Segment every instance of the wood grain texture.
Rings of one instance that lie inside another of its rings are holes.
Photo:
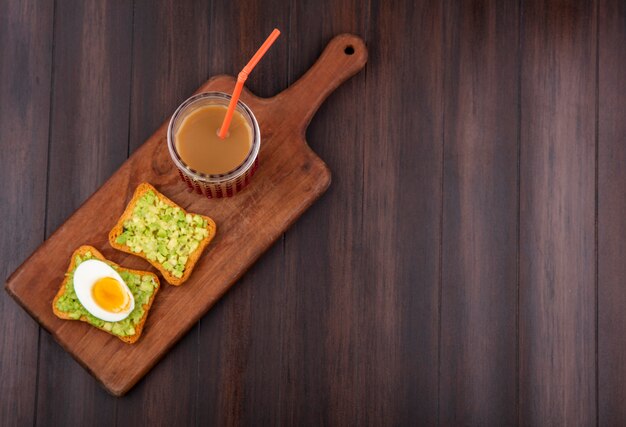
[[[520,370],[519,422],[524,425],[593,425],[596,421],[596,329],[595,204],[596,6],[594,2],[553,3],[537,1],[523,4],[521,105],[520,210],[520,292],[519,298]]]
[[[133,44],[133,65],[129,138],[130,154],[138,149],[160,124],[168,118],[181,102],[210,76],[208,41],[212,33],[207,21],[210,14],[210,2],[136,1],[134,5]],[[119,425],[130,424],[194,425],[197,417],[196,397],[198,382],[197,370],[198,356],[198,330],[194,327],[127,397],[118,402],[116,420]],[[159,407],[161,411],[136,411],[138,407]],[[188,367],[185,371],[181,371],[180,366]]]
[[[358,391],[364,394],[362,408],[362,423],[372,425],[408,425],[419,422],[429,426],[438,422],[438,358],[441,210],[442,195],[443,89],[443,9],[441,4],[427,1],[413,2],[402,7],[392,7],[385,1],[372,1],[368,39],[372,41],[372,61],[368,64],[363,142],[363,201],[362,214],[363,236],[360,268],[364,278],[357,301],[363,334],[358,361],[364,373]]]
[[[442,425],[514,425],[517,420],[517,338],[516,334],[517,310],[517,262],[518,164],[519,10],[514,2],[448,2],[445,22],[446,36],[445,104],[443,233],[442,262],[443,267],[441,307],[440,420]]]
[[[282,235],[277,241],[212,310],[200,322],[199,333],[197,402],[206,402],[198,406],[198,420],[200,424],[223,425],[277,425],[280,402],[277,396],[281,396],[281,334],[284,302],[280,300],[287,286],[283,279],[284,257]],[[289,39],[291,35],[290,4],[286,1],[273,3],[270,8],[266,2],[251,0],[243,8],[235,2],[213,2],[206,18],[211,32],[208,41],[207,56],[211,72],[236,75],[275,26],[281,30],[281,35],[254,69],[246,83],[246,87],[259,96],[270,96],[278,93],[288,86]],[[222,19],[229,16],[229,22],[226,26]],[[314,57],[320,56],[321,48]]]
[[[626,155],[626,97],[626,28],[626,4],[621,1],[600,1],[599,28],[599,54],[598,143],[598,326],[599,424],[607,427],[626,423],[626,363],[626,346],[624,338],[626,327],[626,261]]]
[[[299,81],[273,99],[261,99],[246,91],[241,98],[254,111],[264,136],[258,162],[265,165],[255,174],[255,184],[237,197],[207,200],[187,191],[170,159],[165,142],[166,123],[123,164],[121,168],[10,277],[6,289],[82,364],[113,394],[120,395],[129,390],[165,353],[224,293],[245,271],[328,187],[331,178],[328,169],[306,144],[304,137],[307,122],[286,119],[292,106],[304,103],[314,112],[326,96],[339,84],[360,70],[367,60],[367,51],[360,38],[349,35],[339,35],[330,42],[318,61]],[[132,269],[138,261],[131,256],[114,251],[107,244],[107,230],[111,228],[138,184],[144,181],[151,182],[164,194],[188,211],[209,215],[218,223],[218,233],[206,254],[196,265],[193,277],[183,286],[173,289],[165,286],[154,304],[140,342],[131,346],[104,334],[94,334],[87,324],[76,322],[64,322],[51,315],[49,305],[59,279],[57,274],[42,283],[39,272],[43,269],[57,272],[67,261],[71,248],[82,242],[101,248],[106,258]],[[233,91],[234,79],[226,75],[209,80],[199,91]],[[345,55],[343,46],[348,43],[354,46],[355,55]],[[242,248],[234,242],[245,237],[249,244]],[[309,97],[302,97],[305,85],[311,88]],[[125,189],[125,197],[120,197],[120,189]]]
[[[131,64],[129,40],[132,33],[132,5],[119,6],[110,2],[88,1],[58,1],[55,6],[54,71],[52,85],[50,143],[48,181],[48,199],[46,221],[47,238],[127,159],[128,131],[129,85]],[[111,425],[114,421],[116,400],[106,394],[94,379],[69,357],[48,333],[41,332],[39,379],[37,394],[37,425]],[[59,392],[59,384],[64,384],[63,391]],[[66,268],[69,261],[69,255],[64,262]]]
[[[361,324],[362,315],[354,301],[363,297],[360,290],[364,282],[361,268],[363,244],[361,214],[363,195],[363,129],[360,125],[366,118],[365,84],[369,71],[359,74],[337,90],[312,120],[306,136],[312,147],[326,162],[333,173],[333,183],[323,198],[304,215],[297,227],[287,233],[284,240],[285,258],[283,277],[284,284],[278,291],[282,306],[280,362],[280,394],[281,398],[279,423],[283,425],[344,425],[363,424],[361,408],[367,404],[364,383],[370,375],[364,368],[364,355],[358,355],[356,350],[362,345],[366,334]],[[339,32],[353,32],[367,37],[368,2],[351,1],[340,4],[331,1],[305,2],[292,1],[291,10],[291,31],[289,37],[289,80],[293,81],[310,66],[319,51],[333,35]],[[298,31],[306,25],[312,32]]]
[[[0,199],[0,277],[4,279],[14,269],[42,242],[44,235],[49,119],[50,83],[52,46],[53,3],[41,5],[35,1],[14,2],[0,1],[0,101],[0,141],[2,152],[0,159],[0,180],[3,184]],[[0,397],[0,426],[32,425],[35,417],[38,339],[38,326],[2,291],[0,297]]]
[[[247,81],[247,88],[263,98],[278,93],[306,72],[330,37],[345,31],[362,35],[371,53],[367,68],[338,89],[312,120],[305,136],[334,175],[328,192],[285,234],[276,231],[277,242],[123,399],[110,397],[5,294],[0,296],[0,425],[561,425],[625,425],[626,372],[624,262],[626,136],[624,126],[626,19],[623,1],[417,1],[345,0],[309,2],[290,0],[134,0],[130,1],[0,0],[0,271],[7,275],[68,217],[131,153],[142,153],[142,145],[186,97],[212,75],[235,75],[274,26],[283,34]],[[169,176],[167,156],[148,157],[169,196],[189,207],[194,204]],[[93,243],[114,260],[133,267],[150,268],[137,257],[122,258],[106,244],[106,232],[76,243]],[[121,199],[128,198],[138,177],[125,168],[125,178],[113,184]],[[113,224],[125,201],[119,201],[99,218]],[[61,280],[47,274],[43,284],[55,291]],[[110,343],[102,343],[101,354],[111,354]],[[511,280],[519,280],[518,296],[511,288]],[[55,249],[70,254],[75,245]],[[306,122],[307,110],[295,112]]]

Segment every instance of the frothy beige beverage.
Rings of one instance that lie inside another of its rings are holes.
[[[176,149],[180,157],[190,168],[208,175],[215,175],[224,174],[235,169],[243,163],[250,151],[252,143],[252,130],[246,120],[241,113],[235,109],[227,138],[222,139],[217,135],[225,116],[228,107],[221,105],[209,105],[198,108],[190,113],[180,125],[175,135]]]

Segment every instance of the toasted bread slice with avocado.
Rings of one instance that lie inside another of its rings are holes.
[[[94,247],[85,245],[78,248],[72,255],[66,276],[52,303],[52,308],[55,315],[61,319],[78,320],[88,323],[115,336],[126,343],[134,343],[139,339],[155,296],[159,289],[160,284],[157,276],[150,272],[127,269],[105,259],[103,255]],[[105,262],[120,274],[133,294],[135,301],[135,308],[127,318],[118,322],[106,322],[91,315],[79,302],[74,291],[73,282],[73,274],[80,263],[89,259],[95,259]]]
[[[167,282],[172,285],[180,285],[188,279],[196,263],[204,250],[216,234],[216,223],[209,217],[187,212],[147,183],[142,183],[137,188],[134,195],[120,218],[109,234],[109,241],[112,247],[144,258],[160,271]]]

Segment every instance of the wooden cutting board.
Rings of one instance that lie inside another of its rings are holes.
[[[210,200],[187,190],[169,157],[166,141],[167,122],[163,124],[120,168],[99,190],[95,193],[9,277],[5,287],[16,301],[113,395],[121,396],[140,380],[174,344],[179,340],[270,246],[330,185],[331,174],[324,162],[310,149],[305,140],[305,131],[314,113],[327,96],[344,81],[363,68],[367,59],[367,49],[358,36],[343,34],[332,39],[316,63],[301,79],[273,98],[260,98],[243,89],[242,99],[254,112],[259,122],[262,138],[258,170],[248,187],[235,197]],[[145,180],[187,210],[211,216],[217,222],[217,235],[197,264],[189,280],[180,287],[171,286],[163,281],[140,340],[132,346],[83,322],[60,320],[52,314],[51,303],[62,281],[72,252],[82,244],[95,245],[108,259],[127,267],[155,271],[145,260],[115,250],[108,245],[107,235],[123,211],[137,185]],[[229,76],[216,76],[200,87],[198,92],[215,91],[232,92],[236,80]],[[356,99],[354,108],[360,108]]]

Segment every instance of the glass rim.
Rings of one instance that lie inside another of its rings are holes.
[[[236,109],[251,121],[252,125],[252,139],[250,151],[242,164],[232,170],[222,174],[206,174],[192,168],[184,162],[178,153],[174,142],[173,127],[175,122],[184,111],[190,106],[196,102],[206,99],[220,99],[230,102],[231,95],[229,94],[217,91],[203,92],[192,96],[187,99],[176,109],[169,122],[167,130],[167,143],[169,152],[172,159],[178,168],[193,179],[207,183],[217,184],[231,181],[237,179],[248,171],[256,161],[260,147],[260,131],[258,123],[251,109],[239,99],[237,103]]]

